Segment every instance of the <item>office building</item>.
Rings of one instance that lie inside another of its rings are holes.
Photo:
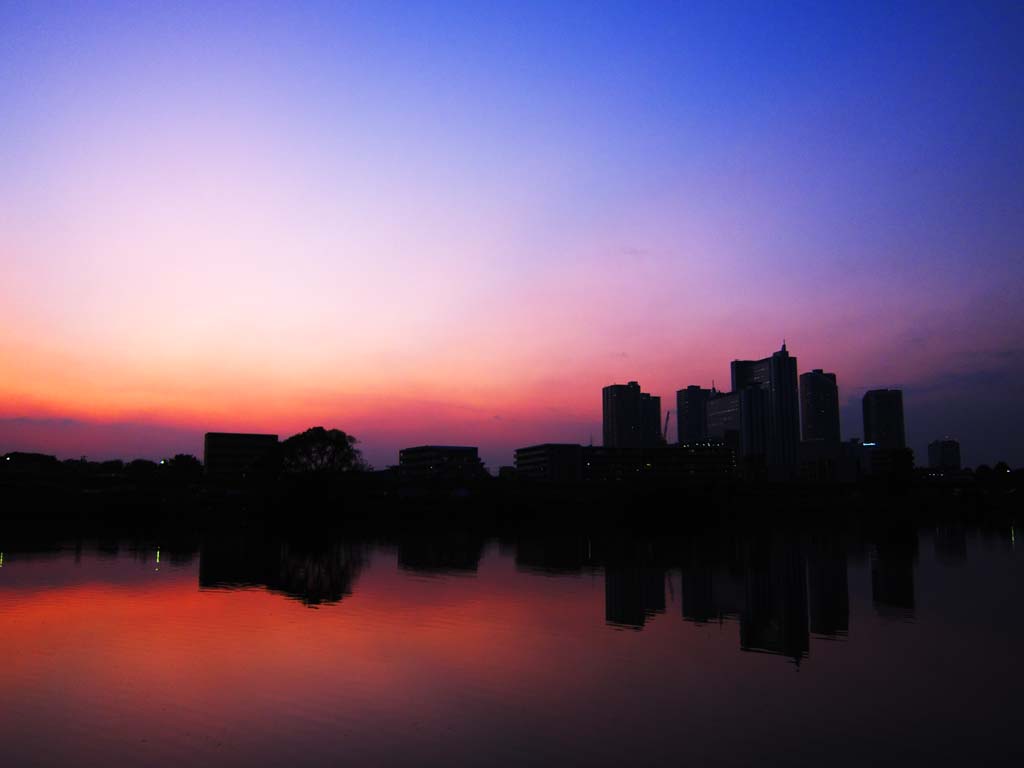
[[[666,437],[662,433],[663,426],[661,419],[661,400],[659,396],[655,396],[645,393],[641,393],[641,447],[646,448],[654,447],[663,443]]]
[[[548,443],[515,449],[515,468],[518,476],[532,480],[556,482],[575,482],[581,480],[583,475],[584,446],[577,444],[552,444]]]
[[[863,398],[864,445],[885,450],[901,450],[906,448],[902,391],[897,389],[880,389],[867,391]]]
[[[740,431],[741,427],[740,406],[740,393],[720,393],[712,390],[706,405],[707,432],[709,441],[725,444],[738,453],[740,446]]]
[[[960,445],[955,439],[945,438],[930,443],[928,447],[929,467],[936,470],[957,472],[961,469],[961,462]]]
[[[767,358],[753,361],[735,360],[731,363],[733,393],[739,393],[746,389],[757,388],[767,391],[767,408],[765,444],[765,454],[768,465],[776,467],[796,467],[800,431],[797,362],[795,357],[790,356],[784,342],[782,348]],[[763,425],[755,413],[745,420],[748,429],[753,430],[740,442],[756,448],[760,442],[760,436],[756,431]],[[753,397],[748,397],[749,403],[756,407],[764,403]]]
[[[278,436],[274,434],[232,433],[223,433],[211,432],[204,435],[204,467],[207,475],[218,477],[244,477],[259,469],[260,464],[270,459],[279,445]]]
[[[754,463],[763,464],[768,450],[769,411],[770,403],[768,390],[752,384],[739,391],[740,415],[740,446],[739,455],[749,464]]]
[[[692,385],[677,391],[676,396],[677,413],[676,414],[678,443],[683,444],[704,442],[708,440],[708,431],[706,406],[713,390]]]
[[[637,382],[633,381],[625,385],[611,385],[603,388],[603,445],[608,448],[629,449],[652,447],[661,443],[661,408],[660,398],[641,391],[640,386]]]
[[[819,369],[801,374],[799,379],[801,414],[801,436],[803,441],[820,441],[832,444],[840,443],[839,401],[836,375]]]
[[[471,481],[486,477],[487,473],[479,457],[477,448],[468,446],[453,446],[423,445],[400,450],[398,472],[401,479],[405,481],[429,481],[462,482]]]

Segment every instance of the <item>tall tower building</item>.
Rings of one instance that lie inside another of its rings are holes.
[[[902,391],[897,389],[879,389],[866,392],[863,399],[864,444],[873,444],[882,449],[904,449],[906,445],[903,408]]]
[[[840,443],[840,425],[837,381],[835,373],[826,373],[821,368],[801,374],[799,379],[801,410],[801,436],[804,441],[817,441],[831,443]]]
[[[757,431],[762,423],[767,423],[764,440],[766,460],[769,466],[791,467],[796,465],[800,431],[797,362],[795,357],[790,356],[784,342],[782,348],[767,358],[754,361],[735,360],[731,362],[732,390],[737,393],[752,387],[767,391],[767,413],[764,422],[754,414],[742,420],[748,427],[748,435],[741,437],[741,444],[755,447],[761,442]],[[759,398],[748,395],[748,403],[761,405]]]
[[[726,444],[738,454],[740,450],[741,414],[740,394],[736,393],[722,393],[712,390],[706,405],[707,431],[709,441]]]
[[[706,409],[711,390],[692,385],[677,391],[676,395],[677,415],[676,413],[678,443],[685,444],[703,442],[708,439],[707,413]]]
[[[647,448],[663,443],[661,416],[661,396],[654,396],[647,393],[641,393],[641,446]]]
[[[641,391],[640,386],[637,382],[633,381],[625,385],[611,385],[603,388],[603,446],[611,448],[622,448],[633,449],[658,445],[661,441],[661,407],[660,398]]]
[[[928,447],[929,467],[933,469],[947,471],[959,471],[961,467],[961,458],[960,445],[958,441],[949,437],[931,442]]]

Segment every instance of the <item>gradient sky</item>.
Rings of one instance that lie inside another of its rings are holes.
[[[398,447],[426,442],[478,444],[490,466],[511,462],[512,447],[544,441],[600,441],[600,386],[635,379],[669,405],[682,385],[728,385],[730,359],[767,356],[785,338],[802,371],[822,367],[839,375],[843,437],[861,436],[859,398],[868,387],[904,387],[908,436],[921,461],[929,440],[947,434],[961,439],[965,462],[1024,461],[1024,413],[1019,394],[1024,367],[1024,7],[1021,3],[442,3],[97,3],[0,3],[0,447],[95,457],[200,453],[203,431],[237,429],[291,433],[319,423],[355,433],[377,467],[396,462]]]

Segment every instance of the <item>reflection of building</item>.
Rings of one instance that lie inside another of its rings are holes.
[[[571,536],[560,537],[547,535],[539,538],[520,539],[516,542],[515,561],[517,569],[555,574],[560,573],[580,573],[586,568],[594,567],[590,541],[586,538]]]
[[[220,433],[212,432],[205,435],[204,444],[204,462],[205,470],[208,475],[224,477],[230,476],[241,477],[245,475],[271,456],[278,446],[278,436],[271,434],[233,433]]]
[[[427,445],[402,449],[399,453],[399,476],[404,480],[420,481],[431,480],[454,482],[464,482],[478,479],[487,475],[476,447],[460,446],[443,446]]]
[[[799,542],[794,539],[777,539],[772,542],[755,542],[749,548],[747,562],[745,609],[741,615],[740,638],[742,649],[786,655],[798,662],[808,654],[809,646],[806,564]]]
[[[476,572],[482,555],[484,543],[482,539],[470,536],[453,535],[444,537],[434,536],[411,537],[400,540],[398,551],[398,564],[401,569],[427,573]]]
[[[915,607],[914,567],[918,547],[917,534],[914,529],[891,531],[885,540],[879,543],[874,550],[871,564],[872,596],[875,609],[882,615],[897,617],[908,617],[913,615]]]
[[[862,400],[864,433],[864,445],[887,450],[902,449],[906,448],[902,391],[897,389],[879,389],[867,391]]]
[[[727,617],[738,615],[742,610],[744,599],[744,586],[742,578],[723,567],[699,560],[687,563],[681,570],[681,603],[682,615],[685,620],[700,623],[722,620]]]
[[[605,597],[606,621],[611,624],[642,628],[647,619],[657,613],[663,613],[665,609],[665,598],[664,571],[658,568],[627,566],[607,566],[605,570]]]
[[[204,540],[200,549],[199,584],[201,588],[232,588],[258,586],[280,593],[309,605],[338,602],[350,593],[364,563],[364,554],[361,547],[343,542],[330,542],[325,545],[299,546],[280,540],[239,536],[221,539],[210,537]]]
[[[934,544],[937,560],[945,565],[960,565],[967,561],[967,540],[965,528],[960,524],[940,525],[935,529],[934,538]]]
[[[821,441],[832,444],[840,443],[839,399],[835,373],[826,373],[820,368],[800,375],[799,379],[801,408],[801,436],[803,441]]]
[[[661,443],[661,417],[660,398],[641,391],[640,386],[637,382],[633,381],[625,385],[610,385],[603,388],[602,393],[603,423],[603,445],[607,448],[632,448],[651,447]]]
[[[932,441],[928,447],[929,468],[938,470],[958,472],[961,468],[960,444],[956,440],[949,438]]]
[[[708,440],[708,431],[706,407],[712,391],[692,384],[684,389],[678,390],[676,394],[677,414],[676,413],[678,443],[685,444],[704,442]]]
[[[808,594],[810,631],[819,635],[838,637],[847,635],[849,627],[848,573],[846,551],[839,537],[818,537],[808,549]]]

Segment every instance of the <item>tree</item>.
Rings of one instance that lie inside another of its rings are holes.
[[[293,473],[309,473],[328,474],[355,471],[364,471],[370,468],[363,459],[355,438],[338,429],[327,429],[317,426],[288,438],[282,443],[283,463],[285,471]]]
[[[175,481],[184,483],[191,482],[196,482],[201,479],[203,470],[201,462],[194,456],[189,454],[178,454],[166,462],[166,466],[170,475]]]

